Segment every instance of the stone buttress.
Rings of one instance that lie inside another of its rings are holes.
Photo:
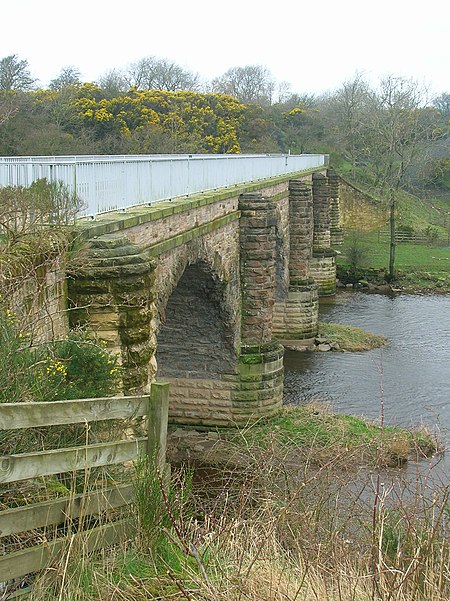
[[[313,229],[313,206],[311,186],[300,180],[290,180],[289,185],[289,287],[286,299],[276,304],[274,318],[274,333],[280,341],[286,344],[315,337],[317,333],[318,321],[318,291],[317,286],[310,274],[310,265],[312,257]]]
[[[108,350],[117,354],[123,370],[123,394],[132,394],[148,392],[150,382],[155,372],[154,355],[156,347],[156,340],[152,326],[154,319],[153,297],[152,299],[154,262],[139,246],[133,244],[125,237],[115,233],[90,240],[85,266],[76,270],[76,276],[69,277],[69,319],[71,327],[88,324],[105,343]]]

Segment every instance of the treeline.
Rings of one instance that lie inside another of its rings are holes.
[[[449,140],[450,94],[444,93],[430,100],[416,82],[398,77],[387,77],[375,89],[359,74],[331,93],[319,96],[293,94],[287,82],[277,83],[266,68],[256,65],[233,68],[210,82],[201,82],[198,76],[165,59],[147,57],[123,70],[112,69],[94,82],[83,82],[77,68],[67,67],[45,88],[38,88],[26,61],[12,54],[0,60],[0,155],[17,155],[191,153],[330,153],[336,165],[352,172],[354,179],[362,174],[378,188],[396,179],[403,187],[448,185],[450,177]]]

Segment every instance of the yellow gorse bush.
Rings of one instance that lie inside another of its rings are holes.
[[[98,137],[110,131],[127,136],[149,127],[158,126],[166,133],[194,139],[201,147],[197,151],[220,153],[240,153],[239,139],[248,107],[232,97],[220,94],[203,94],[191,92],[172,92],[156,90],[131,90],[126,94],[109,99],[102,97],[102,92],[92,84],[81,86],[72,100],[72,106],[79,120],[91,128]]]

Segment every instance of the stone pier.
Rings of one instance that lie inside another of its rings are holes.
[[[283,381],[283,346],[273,338],[273,324],[275,297],[276,210],[274,202],[260,193],[242,194],[239,199],[240,221],[241,271],[242,302],[241,335],[242,344],[239,360],[239,368],[240,389],[235,396],[235,400],[246,414],[254,409],[261,415],[275,414],[282,405]]]
[[[331,247],[331,206],[330,185],[327,177],[320,173],[313,174],[313,196],[314,218],[313,249],[313,254],[311,262],[311,275],[318,286],[319,296],[329,296],[335,294],[336,290],[336,253]]]
[[[340,196],[340,179],[337,173],[332,169],[327,169],[327,175],[329,183],[330,195],[330,229],[331,245],[334,246],[342,245],[344,237],[341,221]]]
[[[318,320],[318,288],[310,273],[312,254],[313,230],[313,206],[311,186],[300,180],[291,180],[289,184],[289,223],[290,241],[289,264],[289,289],[285,300],[276,304],[274,318],[274,332],[278,339],[284,343],[304,340],[313,338],[317,334]]]

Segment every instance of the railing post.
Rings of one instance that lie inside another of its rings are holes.
[[[168,410],[169,400],[169,383],[153,382],[151,385],[151,391],[148,403],[148,428],[147,455],[150,460],[154,458],[156,467],[163,473],[165,469],[165,462],[167,443]]]

